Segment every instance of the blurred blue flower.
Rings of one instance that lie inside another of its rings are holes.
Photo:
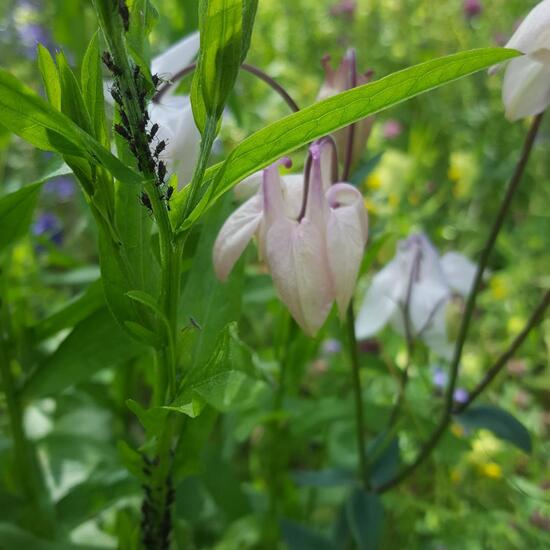
[[[38,216],[32,227],[32,233],[36,236],[45,236],[51,240],[55,244],[59,246],[62,244],[63,238],[61,221],[55,214],[48,212],[44,212]]]
[[[432,379],[433,383],[437,388],[442,389],[447,385],[448,377],[446,373],[439,367],[435,369]]]
[[[469,394],[465,389],[461,388],[458,388],[454,391],[453,398],[456,403],[464,403],[468,400],[469,396]]]
[[[65,202],[72,198],[75,193],[75,188],[74,183],[71,177],[61,176],[62,177],[55,178],[47,182],[44,186],[44,190],[45,192],[56,196],[60,201]]]
[[[339,353],[342,348],[341,342],[336,339],[325,339],[322,344],[322,350],[325,355],[329,355]]]

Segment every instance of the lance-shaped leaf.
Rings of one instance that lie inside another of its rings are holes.
[[[205,130],[207,118],[217,122],[221,116],[228,97],[234,85],[241,62],[243,21],[243,0],[201,0],[199,15],[200,38],[201,44],[197,68],[193,79],[192,96],[193,112],[197,126],[202,134]]]
[[[0,69],[0,122],[10,130],[38,148],[47,151],[57,151],[64,155],[70,155],[84,158],[94,164],[103,166],[122,182],[130,184],[139,184],[142,180],[142,176],[126,166],[114,156],[96,140],[71,120],[48,103],[32,90],[25,86],[7,71]]]
[[[233,150],[224,163],[212,167],[206,172],[199,200],[187,220],[178,220],[178,227],[185,229],[197,220],[204,210],[239,181],[306,144],[366,117],[398,104],[406,100],[519,55],[515,50],[496,48],[485,48],[460,53],[429,61],[392,74],[386,77],[328,98],[265,127],[244,140]]]

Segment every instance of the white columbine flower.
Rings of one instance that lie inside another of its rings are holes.
[[[213,259],[216,274],[222,280],[226,279],[233,266],[255,234],[261,255],[265,260],[279,295],[296,321],[308,335],[315,335],[327,318],[334,302],[343,318],[353,292],[367,238],[367,215],[360,192],[348,183],[333,182],[334,151],[332,143],[325,139],[310,145],[311,164],[304,175],[280,177],[277,162],[262,172],[261,185],[256,193],[230,216],[222,227],[214,246]],[[305,209],[301,213],[305,179],[309,180]]]
[[[550,103],[550,0],[544,0],[533,8],[518,28],[508,43],[506,47],[519,50],[526,55],[511,60],[508,64],[504,79],[502,95],[507,117],[513,121],[526,117],[539,114],[546,110]]]
[[[414,234],[405,240],[399,242],[395,258],[375,276],[360,309],[356,323],[357,338],[363,339],[372,336],[381,330],[388,322],[404,336],[406,332],[405,317],[407,299],[409,302],[409,325],[412,337],[421,339],[436,353],[446,358],[451,358],[453,349],[447,330],[446,315],[447,309],[454,295],[468,296],[476,273],[476,266],[469,259],[455,252],[450,252],[440,257],[436,249],[424,234]]]

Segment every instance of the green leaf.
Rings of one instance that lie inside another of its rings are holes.
[[[258,0],[242,0],[243,4],[242,40],[241,53],[241,63],[244,62],[249,49],[252,36],[253,28],[258,6]]]
[[[140,487],[136,480],[123,470],[107,472],[97,472],[85,481],[76,485],[56,503],[55,508],[56,514],[66,528],[72,529],[93,518],[119,500],[131,496],[138,496],[141,492]]]
[[[472,406],[464,412],[454,417],[467,430],[486,429],[492,432],[498,437],[511,443],[528,454],[530,454],[532,450],[531,436],[525,426],[512,415],[503,409],[487,405]]]
[[[305,526],[289,520],[285,520],[281,521],[282,538],[289,550],[334,550],[334,547],[329,540],[309,528]]]
[[[81,70],[81,84],[84,103],[93,123],[93,134],[100,143],[108,144],[105,120],[105,106],[102,73],[98,40],[98,32],[96,32],[91,39],[83,59]]]
[[[39,341],[50,337],[67,328],[72,327],[105,305],[105,300],[101,281],[97,280],[90,285],[85,291],[78,295],[67,303],[60,309],[37,323],[33,328],[35,338]]]
[[[194,118],[201,133],[205,131],[207,118],[218,121],[221,117],[226,102],[235,82],[240,67],[242,46],[243,0],[201,0],[199,10],[200,48],[196,71],[194,75],[192,91],[192,102]]]
[[[180,220],[176,227],[185,229],[197,220],[207,208],[223,194],[246,177],[306,144],[366,117],[451,82],[520,55],[516,50],[497,48],[485,48],[460,53],[436,59],[399,71],[379,80],[347,91],[328,98],[265,127],[244,140],[233,150],[224,163],[213,166],[206,173],[202,187],[203,195],[187,220]]]
[[[245,407],[251,404],[259,392],[266,386],[260,381],[261,375],[255,367],[250,350],[238,339],[235,323],[231,323],[221,334],[213,353],[205,365],[199,365],[192,369],[184,380],[178,394],[172,403],[163,409],[177,411],[192,417],[197,416],[202,410],[205,401],[221,412],[225,412],[236,407]]]
[[[41,73],[47,97],[51,105],[58,110],[61,110],[61,86],[57,67],[48,49],[38,43],[37,51],[39,68]]]
[[[14,192],[0,198],[0,252],[5,248],[13,243],[27,233],[41,188],[44,182],[53,177],[70,173],[69,169],[64,165],[46,175],[40,180],[34,183],[28,185]]]
[[[79,84],[63,53],[58,51],[56,58],[60,76],[61,88],[61,111],[77,124],[83,130],[89,135],[93,135],[91,118],[84,101]]]
[[[229,322],[238,320],[240,315],[242,295],[244,281],[243,262],[238,263],[233,270],[227,282],[221,283],[217,278],[214,272],[212,260],[212,249],[219,230],[232,208],[229,201],[224,200],[205,217],[204,223],[190,270],[182,293],[181,308],[186,319],[192,318],[196,320],[202,328],[195,340],[192,351],[192,357],[193,365],[204,363],[212,353],[217,339],[220,333]]]
[[[44,360],[32,374],[23,388],[23,395],[27,398],[34,398],[57,393],[68,387],[89,379],[97,372],[103,369],[114,366],[147,351],[144,347],[131,340],[117,324],[111,314],[105,307],[91,315],[76,325],[72,331],[53,354]]]
[[[7,550],[17,549],[24,550],[28,549],[37,550],[97,550],[97,546],[86,546],[76,545],[66,542],[55,542],[43,540],[28,532],[12,524],[4,523],[0,523],[0,549]]]
[[[126,166],[115,157],[96,140],[84,131],[69,118],[57,110],[33,91],[19,82],[14,76],[0,68],[0,122],[13,132],[40,149],[83,158],[94,164],[103,166],[117,178],[125,183],[134,185],[142,183],[142,176]]]
[[[346,513],[349,527],[355,541],[359,550],[375,550],[380,547],[380,542],[384,512],[379,496],[373,493],[367,492],[361,489],[356,489],[352,493],[346,503]]]

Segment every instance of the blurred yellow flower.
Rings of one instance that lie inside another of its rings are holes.
[[[489,284],[492,297],[496,300],[502,300],[509,296],[510,291],[507,279],[504,275],[498,274],[492,277]]]
[[[366,186],[368,189],[375,190],[380,189],[382,186],[382,179],[379,173],[377,172],[373,172],[367,177],[366,182]]]
[[[450,428],[450,430],[455,436],[460,438],[463,437],[465,432],[463,427],[457,423],[453,423]]]
[[[525,324],[525,318],[518,316],[513,316],[508,319],[507,325],[507,330],[509,335],[513,336],[518,334],[523,328]]]
[[[479,470],[480,474],[486,477],[493,479],[501,479],[503,475],[502,469],[498,463],[492,462],[487,463],[479,465]]]
[[[393,192],[390,192],[388,196],[388,203],[391,208],[394,209],[399,205],[399,197],[397,193]]]
[[[456,198],[463,198],[469,196],[473,185],[478,176],[479,169],[475,156],[470,152],[453,152],[450,157],[448,173],[449,179],[454,182],[453,193]]]
[[[450,472],[450,477],[451,481],[455,484],[459,484],[462,480],[463,476],[461,471],[457,468],[453,468]]]
[[[365,197],[364,202],[365,207],[369,213],[374,214],[378,213],[378,208],[375,202],[370,199],[371,198]]]

